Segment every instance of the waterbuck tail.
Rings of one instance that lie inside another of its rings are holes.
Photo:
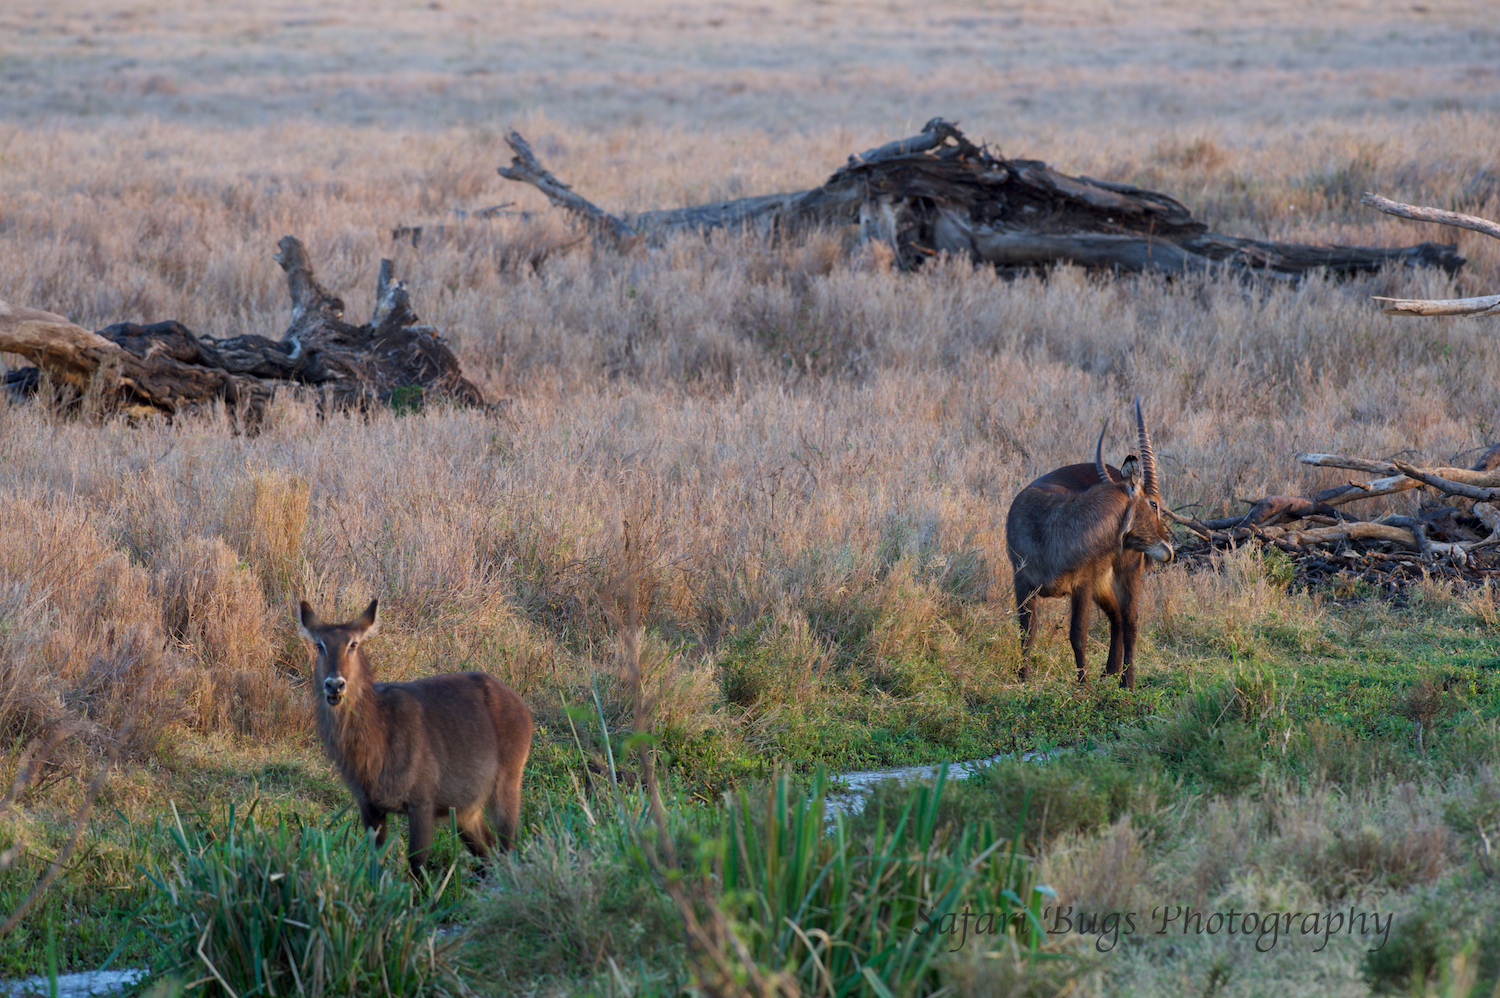
[[[1159,492],[1154,453],[1149,434],[1145,425],[1139,396],[1135,397],[1135,410],[1139,441],[1140,457],[1143,479],[1141,484],[1147,495],[1159,497]]]

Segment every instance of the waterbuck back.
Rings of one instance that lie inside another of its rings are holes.
[[[313,645],[316,654],[314,683],[318,727],[325,750],[353,793],[363,821],[384,843],[387,814],[406,813],[409,825],[408,859],[414,875],[420,871],[431,843],[435,820],[447,820],[450,808],[456,815],[460,835],[472,853],[485,858],[497,843],[502,850],[511,847],[519,824],[521,780],[533,733],[532,715],[519,696],[495,677],[479,672],[441,674],[406,682],[376,682],[362,644],[378,627],[378,602],[373,600],[361,617],[343,624],[325,624],[305,600],[299,614],[302,633]]]
[[[1038,478],[1018,493],[1009,510],[1006,527],[1008,552],[1014,571],[1018,615],[1023,637],[1022,681],[1029,677],[1029,656],[1035,628],[1036,601],[1042,598],[1069,597],[1071,601],[1070,641],[1080,682],[1086,680],[1086,644],[1091,606],[1097,603],[1110,619],[1110,650],[1104,674],[1121,674],[1121,686],[1134,687],[1134,652],[1139,629],[1139,601],[1146,562],[1165,562],[1173,557],[1170,534],[1162,519],[1154,454],[1137,397],[1135,411],[1141,456],[1128,456],[1120,469],[1105,465],[1102,455],[1104,429],[1099,436],[1094,463],[1067,465]]]

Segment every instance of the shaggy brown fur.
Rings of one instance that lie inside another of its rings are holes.
[[[387,814],[405,812],[409,821],[408,858],[414,875],[420,871],[431,843],[435,821],[455,811],[460,837],[475,855],[487,857],[498,840],[501,851],[511,847],[519,822],[521,781],[533,730],[532,715],[519,696],[493,676],[477,672],[443,674],[406,682],[377,682],[360,643],[376,631],[378,607],[374,600],[360,618],[344,624],[324,624],[306,601],[300,604],[300,627],[316,650],[315,680],[318,726],[325,749],[353,793],[364,822],[384,843]]]
[[[1067,596],[1071,598],[1070,640],[1080,681],[1086,680],[1085,657],[1091,603],[1097,603],[1110,619],[1110,649],[1105,675],[1121,674],[1121,686],[1134,688],[1134,655],[1139,626],[1138,600],[1147,559],[1161,563],[1173,557],[1170,535],[1161,518],[1154,455],[1137,398],[1135,411],[1142,457],[1128,456],[1121,469],[1103,464],[1101,431],[1094,464],[1068,465],[1037,478],[1015,497],[1006,520],[1007,545],[1015,576],[1015,590],[1023,639],[1022,681],[1029,675],[1029,653],[1035,630],[1035,601],[1040,598]]]

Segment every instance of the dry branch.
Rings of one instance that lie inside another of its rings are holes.
[[[318,283],[306,250],[298,240],[288,235],[281,240],[275,258],[285,271],[293,310],[289,327],[279,341],[252,334],[218,340],[199,336],[177,321],[148,324],[117,323],[95,334],[55,314],[0,303],[0,351],[23,355],[55,382],[80,392],[96,387],[128,414],[173,413],[220,401],[255,424],[269,399],[280,389],[308,389],[329,409],[359,408],[391,400],[401,393],[408,404],[418,404],[426,397],[448,397],[469,405],[484,405],[482,393],[463,377],[457,358],[431,327],[419,324],[404,284],[394,280],[391,261],[382,261],[377,287],[377,303],[370,323],[357,327],[343,321],[344,303]],[[36,385],[38,376],[19,381]]]
[[[1454,273],[1464,262],[1452,246],[1429,243],[1404,248],[1326,247],[1258,241],[1212,233],[1174,198],[1130,185],[1061,174],[1039,161],[1005,158],[968,140],[953,123],[933,118],[920,134],[856,154],[817,188],[617,217],[584,199],[542,167],[523,138],[513,131],[506,137],[516,155],[500,175],[537,187],[554,203],[576,214],[595,232],[616,243],[636,235],[657,240],[674,232],[699,232],[728,227],[783,233],[811,226],[857,230],[861,242],[886,242],[902,269],[917,266],[925,259],[945,252],[1004,268],[1031,268],[1065,262],[1092,268],[1170,273],[1229,271],[1288,279],[1317,269],[1345,273],[1375,270],[1392,262],[1439,267]]]
[[[1362,499],[1380,497],[1416,488],[1420,483],[1403,475],[1396,475],[1367,482],[1357,483],[1347,483],[1319,492],[1314,498],[1330,506],[1339,506]]]
[[[1500,239],[1500,224],[1480,217],[1429,207],[1419,207],[1393,201],[1367,191],[1362,195],[1360,203],[1374,208],[1385,213],[1414,220],[1459,227],[1481,232]]]
[[[580,216],[593,228],[620,244],[636,238],[636,232],[626,223],[583,198],[541,166],[526,140],[513,128],[506,135],[506,142],[515,154],[509,167],[500,167],[497,172],[507,179],[530,184],[546,195],[551,202]]]
[[[1331,454],[1307,453],[1297,455],[1296,460],[1300,463],[1313,466],[1337,468],[1360,471],[1383,476],[1397,475],[1397,470],[1392,462],[1374,461]]]
[[[1397,466],[1402,473],[1409,477],[1438,489],[1445,494],[1456,495],[1475,500],[1489,500],[1500,497],[1500,488],[1480,487],[1457,481],[1436,473],[1416,468],[1403,462],[1397,462]]]

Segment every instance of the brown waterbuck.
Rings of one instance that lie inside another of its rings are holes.
[[[511,847],[519,822],[521,781],[533,731],[532,715],[517,693],[490,675],[478,672],[442,674],[405,682],[377,682],[361,644],[377,630],[378,601],[372,601],[360,618],[343,624],[324,624],[306,601],[300,603],[300,629],[316,650],[314,684],[318,727],[325,749],[354,795],[364,823],[384,844],[387,814],[406,813],[409,827],[408,858],[414,876],[420,872],[433,837],[434,821],[455,811],[460,838],[475,855],[486,858],[498,840],[501,850]]]
[[[1127,456],[1120,469],[1105,465],[1102,454],[1104,430],[1100,434],[1094,462],[1065,466],[1040,477],[1018,493],[1009,510],[1006,528],[1009,556],[1013,566],[1018,613],[1023,639],[1021,680],[1028,678],[1030,649],[1036,624],[1036,602],[1039,598],[1068,596],[1071,600],[1070,640],[1080,681],[1086,680],[1085,659],[1091,603],[1098,603],[1110,620],[1110,646],[1105,675],[1121,674],[1121,686],[1134,688],[1134,655],[1139,626],[1139,603],[1146,562],[1168,562],[1174,555],[1169,533],[1162,520],[1158,479],[1153,449],[1137,397],[1134,404],[1141,456]]]

